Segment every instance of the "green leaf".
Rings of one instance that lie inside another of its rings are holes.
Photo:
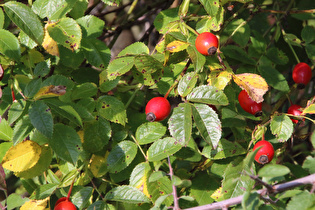
[[[173,201],[173,196],[171,196],[172,190],[172,184],[170,180],[167,176],[164,176],[157,180],[158,181],[150,182],[148,184],[148,191],[150,195],[151,199],[155,204],[158,203],[162,203],[162,206],[168,206],[172,205]]]
[[[7,204],[6,208],[11,210],[17,208],[21,206],[26,202],[29,201],[29,198],[25,197],[23,198],[20,194],[14,193],[13,193],[9,195],[6,200]]]
[[[120,78],[115,78],[117,79],[111,80],[100,81],[100,91],[105,92],[105,93],[108,92],[116,87],[117,87],[118,84],[120,80]],[[106,74],[108,73],[105,71],[104,70],[101,74],[104,72]]]
[[[2,29],[0,29],[0,35],[1,33],[0,40],[0,53],[1,53],[6,56],[17,61],[20,59],[21,55],[21,48],[18,39],[10,32],[6,30]]]
[[[127,167],[133,160],[136,156],[137,152],[137,145],[134,143],[130,141],[121,141],[123,142],[119,142],[116,146],[115,145],[109,154],[107,158],[108,169],[110,173],[116,173],[121,171]]]
[[[80,18],[76,20],[77,22],[81,27],[82,31],[82,35],[83,37],[96,38],[100,36],[101,36],[105,23],[104,21],[100,19],[95,16],[91,15],[87,15],[85,16]]]
[[[138,142],[140,145],[147,144],[148,144],[157,140],[164,136],[166,132],[166,127],[161,124],[162,123],[156,122],[146,122],[139,126],[136,131],[136,138]]]
[[[291,136],[293,132],[293,124],[291,120],[287,115],[283,114],[276,116],[278,115],[273,116],[271,120],[270,127],[272,134],[276,136],[277,140],[280,142],[284,142],[288,140]]]
[[[73,51],[77,50],[79,48],[81,40],[82,35],[80,26],[78,25],[76,21],[70,18],[66,17],[61,19],[58,22],[50,24],[47,27],[48,32],[52,39],[56,41],[59,44]]]
[[[206,61],[205,55],[204,57],[201,53],[199,53],[196,48],[196,47],[189,46],[186,50],[188,54],[191,59],[193,64],[196,71],[197,72],[201,71]]]
[[[221,109],[222,118],[221,119],[222,123],[222,127],[245,127],[246,125],[245,117],[242,115],[226,107],[225,107]]]
[[[59,184],[53,183],[49,183],[51,184],[47,184],[39,185],[30,197],[32,199],[34,199],[39,200],[44,199],[50,196],[56,189],[58,185]]]
[[[99,115],[112,122],[118,123],[124,125],[127,121],[127,119],[126,110],[123,103],[115,97],[111,96],[101,96],[100,98],[99,96],[97,103],[96,108]]]
[[[237,156],[244,154],[247,152],[241,145],[236,142],[231,142],[225,139],[221,139],[218,144],[218,148],[217,146],[216,150],[213,150],[211,146],[207,146],[203,148],[202,154],[206,157],[210,159],[215,160],[222,159],[230,157]]]
[[[91,153],[94,153],[103,149],[104,146],[107,145],[111,136],[111,127],[109,122],[103,118],[102,117],[98,117],[98,119],[93,121],[86,122],[84,125],[84,137],[83,146],[84,150],[85,150]]]
[[[225,56],[231,58],[235,60],[240,61],[245,64],[254,65],[256,65],[256,61],[249,57],[247,53],[241,48],[237,46],[233,45],[228,45],[224,47],[220,50],[223,52]]]
[[[306,44],[305,48],[308,58],[313,62],[311,63],[315,63],[315,44]]]
[[[315,162],[315,157],[309,156],[307,156],[303,163],[302,168],[307,170],[311,174],[315,173],[315,170],[314,166]]]
[[[308,191],[304,191],[292,197],[290,201],[288,203],[286,207],[287,210],[297,210],[297,209],[301,210],[305,210],[312,209],[314,208],[315,196],[315,195],[311,193]]]
[[[72,90],[71,97],[72,100],[76,100],[79,99],[92,97],[96,95],[98,90],[97,86],[93,83],[88,82],[78,85]]]
[[[289,62],[289,58],[286,56],[284,52],[277,48],[273,47],[267,50],[267,54],[266,55],[269,59],[275,63],[280,65],[284,65],[288,63]]]
[[[74,69],[78,69],[85,59],[85,58],[82,48],[73,52],[73,51],[61,45],[58,46],[59,50],[60,63],[67,67]],[[65,67],[60,67],[63,68]],[[78,73],[77,71],[76,73]]]
[[[149,54],[149,48],[142,42],[136,42],[132,44],[123,49],[118,55],[118,57],[130,55],[148,54]]]
[[[46,76],[49,72],[51,67],[51,63],[50,59],[43,61],[37,64],[34,69],[34,76],[38,76],[42,77]]]
[[[218,0],[200,0],[200,4],[201,3],[208,14],[213,17],[214,16],[216,15],[220,7],[220,1]]]
[[[247,23],[242,19],[237,19],[235,20],[234,20],[229,23],[224,30],[224,33],[226,33],[229,35],[231,35],[233,40],[238,44],[243,47],[245,47],[248,42],[250,38],[250,29]]]
[[[34,101],[29,111],[29,114],[30,120],[33,126],[39,131],[46,136],[46,137],[51,138],[53,133],[53,118],[50,110],[48,106],[42,101]]]
[[[193,72],[189,72],[188,74],[187,72],[179,82],[178,87],[178,92],[182,97],[186,97],[191,91],[195,86],[195,83],[196,85],[198,79],[198,75],[197,74]]]
[[[258,171],[258,175],[262,177],[266,177],[270,178],[276,177],[283,176],[289,173],[290,173],[290,169],[283,165],[275,164],[266,164],[265,166]]]
[[[26,105],[26,101],[20,99],[18,100],[12,104],[8,112],[8,123],[11,124],[13,123],[20,118],[25,110],[28,106]]]
[[[111,80],[116,79],[117,77],[122,75],[126,73],[133,67],[134,63],[134,57],[132,56],[127,56],[125,57],[120,57],[115,59],[110,62],[107,69],[108,79]]]
[[[221,138],[221,132],[222,134],[221,127],[221,123],[216,112],[211,108],[207,105],[203,104],[194,104],[192,111],[194,120],[202,138],[210,145],[215,149],[218,145],[219,141]]]
[[[302,47],[301,44],[302,41],[295,35],[290,33],[288,33],[284,35],[284,40],[288,43],[295,46]]]
[[[94,66],[103,70],[106,69],[109,63],[111,56],[110,50],[106,45],[105,43],[97,39],[93,38],[85,38],[83,39],[82,40],[82,46],[84,54],[89,63]]]
[[[168,157],[169,156],[174,154],[182,148],[182,145],[178,144],[176,140],[175,139],[170,137],[165,137],[167,138],[160,139],[156,141],[152,144],[148,150],[147,155],[148,153],[148,160],[151,161],[158,161]]]
[[[74,104],[71,104],[65,103],[57,99],[45,99],[44,101],[46,102],[51,109],[53,113],[63,118],[65,118],[69,120],[75,124],[79,126],[82,126],[82,119],[78,112],[73,108]]]
[[[191,104],[187,103],[180,103],[179,106],[173,109],[173,112],[168,121],[168,128],[171,135],[177,142],[178,143],[183,146],[188,145],[189,140],[191,139],[192,131],[192,113]]]
[[[154,21],[154,25],[157,31],[158,31],[163,34],[167,32],[171,28],[178,28],[178,23],[177,21],[179,20],[178,11],[178,6],[177,8],[173,8],[161,11],[156,17]]]
[[[255,183],[255,181],[248,176],[248,174],[252,174],[255,169],[251,169],[251,166],[254,167],[253,162],[252,162],[254,158],[252,156],[248,156],[248,157],[244,159],[243,157],[238,157],[228,164],[228,165],[225,170],[223,177],[224,177],[222,183],[222,192],[224,192],[222,198],[223,200],[239,196],[244,194],[246,190],[251,190]]]
[[[0,10],[0,29],[2,29],[4,25],[5,17],[3,11],[4,10]]]
[[[42,84],[42,80],[41,78],[37,78],[32,80],[26,85],[24,92],[24,95],[29,98],[30,98],[34,97],[36,93],[40,90]]]
[[[105,195],[105,199],[113,201],[125,202],[130,203],[149,203],[150,201],[148,197],[138,189],[134,187],[130,186],[122,185],[124,186],[119,186],[111,190]]]
[[[26,34],[25,33],[24,31],[20,31],[19,36],[19,38],[20,44],[25,46],[29,48],[30,49],[32,49],[36,47],[37,45],[37,43]]]
[[[284,76],[278,71],[273,67],[270,65],[259,65],[258,68],[258,70],[263,78],[265,79],[268,84],[269,85],[276,89],[284,92],[288,92],[289,90],[289,86]],[[263,57],[262,59],[264,59]]]
[[[25,139],[34,128],[33,125],[32,125],[28,115],[24,116],[23,117],[23,118],[18,121],[15,126],[13,130],[13,143],[15,144]]]
[[[196,30],[198,33],[215,31],[219,31],[221,28],[223,24],[224,20],[224,14],[225,12],[224,7],[220,7],[216,15],[210,18],[207,16],[196,23]]]
[[[129,183],[130,186],[135,187],[139,189],[142,186],[147,186],[147,182],[150,174],[151,172],[151,168],[149,163],[147,162],[141,162],[143,163],[139,163],[136,167],[135,166],[130,176]],[[147,190],[146,188],[145,190]]]
[[[80,209],[82,209],[88,205],[86,204],[89,204],[91,197],[93,193],[93,188],[91,187],[85,187],[81,189],[73,195],[71,197],[71,201]]]
[[[153,57],[149,55],[145,55],[145,54],[143,55],[137,55],[134,60],[134,63],[138,71],[142,73],[143,74],[151,74],[157,71],[161,71],[163,68],[163,64]]]
[[[42,44],[44,35],[44,30],[40,21],[37,16],[29,7],[22,3],[13,1],[9,1],[4,4],[4,9],[9,18],[23,31],[32,39],[38,44]]]
[[[187,100],[193,102],[203,103],[215,105],[228,105],[228,100],[226,96],[222,90],[220,90],[213,86],[202,85],[193,89],[192,92],[187,95]]]
[[[13,134],[13,130],[7,120],[3,119],[1,119],[0,126],[0,139],[8,141],[12,141]]]
[[[303,28],[301,32],[301,36],[302,38],[307,44],[313,42],[315,39],[314,35],[315,33],[315,29],[311,26],[307,25],[304,27]]]
[[[69,12],[70,12],[74,5],[76,4],[77,0],[38,0],[34,2],[32,6],[32,10],[42,18],[42,19],[46,17],[51,21],[58,20],[63,17]]]
[[[52,138],[49,139],[49,144],[58,157],[75,165],[77,161],[82,150],[82,147],[81,140],[75,129],[69,126],[59,123],[58,123],[54,125],[54,130]]]

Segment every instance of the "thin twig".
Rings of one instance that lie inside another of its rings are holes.
[[[174,202],[174,206],[173,210],[180,210],[178,200],[177,194],[177,190],[175,184],[173,182],[173,175],[174,175],[170,160],[169,155],[168,158],[168,162],[170,173],[169,172],[172,184],[173,194]]]

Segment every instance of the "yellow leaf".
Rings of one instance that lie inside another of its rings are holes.
[[[82,130],[80,130],[76,133],[79,135],[81,142],[82,144],[84,141],[84,131]]]
[[[20,210],[44,210],[46,208],[48,200],[49,200],[49,196],[48,198],[46,198],[42,200],[31,200],[25,203],[21,206]]]
[[[45,86],[43,87],[35,94],[34,99],[35,100],[42,98],[53,97],[64,95],[66,92],[66,86],[64,86],[58,85],[60,86],[48,85],[50,86]]]
[[[222,191],[222,187],[219,187],[210,197],[214,199],[216,201],[218,201],[223,195]]]
[[[221,90],[223,90],[228,84],[232,78],[232,73],[227,71],[211,71],[211,72],[208,77],[208,79],[207,81],[209,85],[214,86]]]
[[[259,103],[263,102],[264,99],[263,98],[264,94],[268,91],[268,85],[264,78],[263,79],[260,75],[249,73],[242,73],[244,74],[239,74],[233,75],[234,82],[242,89],[244,89],[248,94],[251,98],[253,100]]]
[[[173,53],[174,52],[178,52],[186,49],[189,45],[189,43],[181,41],[173,41],[166,46],[166,50],[167,50]]]
[[[39,159],[42,151],[40,146],[37,143],[30,140],[28,140],[20,143],[16,145],[11,147],[6,153],[2,161],[2,167],[15,172],[19,172],[27,170],[35,166]]]
[[[45,33],[44,39],[42,45],[45,50],[50,54],[54,56],[58,56],[59,58],[59,49],[56,41],[53,40],[50,36],[47,30],[47,27],[50,25],[56,24],[54,23],[47,23],[45,26],[44,34]]]
[[[91,160],[90,165],[90,169],[94,177],[100,177],[104,175],[108,172],[107,163],[107,157],[109,154],[108,150],[105,155],[105,157],[93,154]]]

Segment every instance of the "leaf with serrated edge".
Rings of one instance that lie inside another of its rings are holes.
[[[130,141],[123,141],[121,142],[120,142],[113,148],[108,156],[107,160],[108,168],[110,173],[116,173],[126,168],[133,160],[136,156],[137,152],[137,145],[134,143]]]
[[[5,119],[1,119],[0,126],[0,139],[4,140],[8,140],[8,141],[12,140],[13,132],[13,131],[9,124]]]
[[[159,139],[164,135],[165,135],[166,129],[167,128],[160,123],[158,122],[146,122],[138,127],[136,133],[136,138],[139,144],[142,145],[144,144],[148,144],[155,141]]]
[[[203,103],[215,105],[228,105],[228,100],[226,96],[222,90],[220,90],[213,86],[202,85],[193,89],[191,93],[187,95],[187,100],[193,102]]]
[[[41,23],[38,17],[29,7],[22,3],[13,1],[9,1],[4,4],[4,9],[9,18],[23,31],[31,38],[39,44],[41,44],[43,40],[44,35],[44,31]]]
[[[198,79],[198,75],[197,74],[193,72],[189,72],[188,74],[187,72],[179,82],[178,87],[178,92],[182,97],[186,97],[191,91],[195,86],[195,83],[196,85]]]
[[[41,200],[30,200],[26,202],[21,206],[20,210],[28,210],[32,209],[41,210],[45,210],[49,199],[49,197],[46,198]]]
[[[6,153],[2,161],[2,166],[7,169],[15,172],[19,172],[27,170],[31,168],[36,165],[36,164],[40,158],[40,155],[42,151],[40,146],[37,143],[30,140],[28,140],[20,143],[16,145],[11,147]]]
[[[138,189],[135,187],[123,185],[112,189],[105,195],[105,199],[114,201],[118,201],[130,203],[146,203],[150,202],[149,198],[142,192]]]
[[[2,29],[0,29],[0,35],[1,33],[0,40],[0,53],[1,53],[12,59],[16,60],[16,61],[20,59],[21,55],[21,48],[18,39],[10,32],[6,30]]]
[[[53,132],[53,118],[50,110],[48,106],[42,101],[35,101],[29,110],[29,115],[32,125],[40,132],[46,136],[50,138],[52,136]]]
[[[168,128],[171,135],[174,138],[182,145],[187,145],[190,139],[191,139],[192,129],[192,114],[191,105],[188,103],[180,103],[179,106],[173,109],[173,112],[168,121],[169,128],[168,126]]]
[[[130,186],[136,187],[137,188],[143,192],[147,197],[151,197],[150,196],[148,192],[147,181],[148,183],[148,177],[150,176],[151,172],[151,168],[148,162],[143,162],[134,167],[134,168],[130,176],[130,181],[129,179]]]
[[[157,140],[152,144],[148,150],[147,154],[149,162],[150,161],[158,161],[168,157],[169,156],[174,154],[182,148],[182,145],[178,144],[176,140],[175,139],[170,137],[165,137],[167,138]]]
[[[277,116],[273,116],[270,123],[270,126],[272,134],[276,136],[277,140],[280,142],[284,142],[288,140],[291,136],[293,132],[293,124],[290,118],[284,114]]]
[[[263,102],[264,100],[263,95],[267,92],[269,87],[267,83],[264,78],[263,79],[260,75],[248,73],[242,73],[244,74],[239,74],[233,75],[234,82],[241,88],[245,90],[251,98],[253,100],[259,103]]]
[[[127,117],[126,110],[123,103],[121,101],[114,97],[110,96],[102,96],[101,98],[100,96],[97,102],[97,106],[96,108],[99,114],[99,115],[112,122],[117,123],[124,125],[127,121]]]
[[[202,104],[194,104],[193,109],[192,107],[193,113],[193,117],[200,134],[205,141],[215,149],[217,146],[221,137],[222,132],[221,129],[221,123],[216,112],[210,107],[208,105]]]

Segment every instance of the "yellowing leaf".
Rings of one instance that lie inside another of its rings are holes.
[[[264,78],[263,79],[260,75],[249,73],[242,73],[244,74],[239,74],[233,75],[234,82],[242,89],[246,90],[247,94],[248,93],[252,100],[257,101],[255,102],[259,103],[263,102],[264,99],[263,98],[264,94],[268,91],[268,85]]]
[[[45,26],[45,34],[44,39],[42,45],[45,50],[50,54],[54,56],[58,56],[59,58],[59,49],[56,41],[53,40],[50,36],[47,30],[47,28],[50,24],[51,25],[56,23],[47,23]]]
[[[42,200],[31,200],[25,203],[21,206],[20,210],[32,210],[30,209],[39,210],[44,210],[46,208],[48,200],[49,200],[49,197],[46,198]]]
[[[66,86],[58,86],[51,85],[43,87],[35,94],[34,99],[35,100],[37,100],[41,98],[54,97],[64,95],[66,92]]]
[[[210,197],[214,199],[216,201],[218,201],[223,195],[222,191],[222,187],[219,187]]]
[[[150,198],[150,195],[148,191],[147,181],[148,177],[147,176],[143,176],[145,177],[142,177],[141,181],[138,186],[135,187],[137,188],[141,191],[149,198]]]
[[[221,90],[223,90],[230,81],[232,78],[232,73],[228,71],[211,71],[211,72],[208,77],[208,79],[207,81],[210,86],[214,86]]]
[[[301,115],[311,114],[315,114],[315,104],[311,104],[310,106],[306,107],[303,111]]]
[[[100,177],[104,175],[108,172],[107,165],[107,157],[109,153],[108,150],[105,155],[105,157],[97,155],[93,155],[91,159],[90,165],[90,169],[94,177]]]
[[[83,130],[79,130],[77,133],[79,136],[81,140],[81,143],[85,142],[84,141],[84,131]]]
[[[173,41],[166,46],[166,50],[167,50],[173,53],[174,52],[178,52],[186,49],[189,45],[190,44],[182,41]]]
[[[2,167],[15,172],[19,172],[27,170],[35,166],[39,159],[41,154],[41,148],[37,143],[30,140],[28,140],[20,143],[16,145],[11,147],[6,153],[3,159],[2,163]]]

